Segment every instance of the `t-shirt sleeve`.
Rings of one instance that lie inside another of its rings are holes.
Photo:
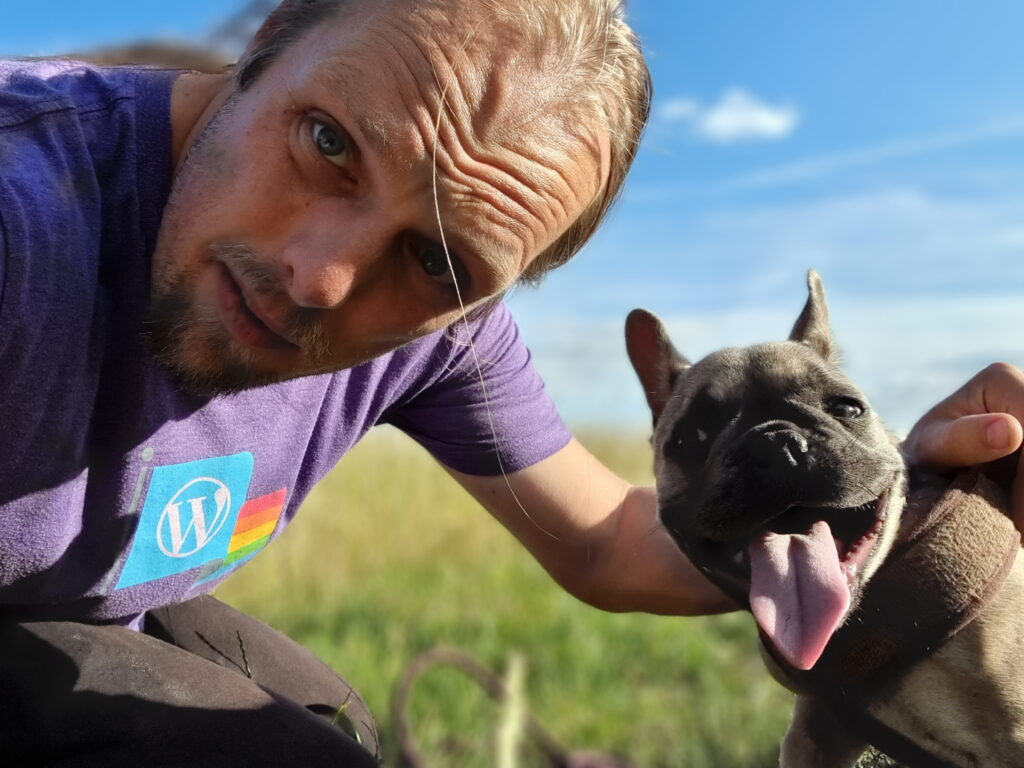
[[[482,318],[472,321],[469,327],[457,326],[449,331],[453,354],[441,375],[413,397],[393,410],[385,420],[415,439],[442,463],[459,472],[475,475],[496,475],[525,468],[557,452],[569,442],[570,436],[532,363],[531,357],[507,308],[501,303]]]
[[[6,267],[8,259],[8,255],[7,238],[5,230],[2,207],[0,207],[0,316],[2,316],[4,302]],[[0,339],[0,347],[2,347],[2,339]]]

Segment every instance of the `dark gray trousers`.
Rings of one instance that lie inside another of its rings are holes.
[[[148,613],[145,634],[118,627],[55,621],[0,621],[0,766],[60,766],[70,768],[159,768],[177,766],[204,768],[286,766],[376,767],[379,745],[373,719],[362,700],[344,680],[305,649],[278,632],[208,596]],[[359,743],[344,732],[356,732]]]

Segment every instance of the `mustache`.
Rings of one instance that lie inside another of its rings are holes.
[[[246,243],[238,241],[222,241],[208,246],[208,254],[211,258],[224,264],[245,283],[246,287],[258,294],[288,306],[281,321],[290,338],[299,346],[314,365],[325,365],[329,357],[329,336],[320,319],[320,310],[294,305],[287,296],[283,269],[275,262],[262,258]]]

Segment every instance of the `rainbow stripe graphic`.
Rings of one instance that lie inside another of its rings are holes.
[[[276,527],[286,499],[287,489],[282,489],[276,492],[249,501],[241,507],[231,539],[228,545],[228,552],[223,565],[228,566],[255,553],[267,543]]]
[[[200,587],[211,581],[225,576],[231,571],[256,555],[261,548],[267,544],[277,526],[287,498],[287,487],[276,492],[248,501],[239,511],[226,554],[223,560],[218,559],[202,570],[192,588]]]

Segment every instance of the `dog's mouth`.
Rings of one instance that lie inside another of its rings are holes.
[[[749,574],[749,596],[750,608],[763,634],[792,666],[799,669],[810,669],[817,661],[834,632],[846,618],[853,598],[863,583],[865,568],[882,534],[889,514],[892,489],[888,489],[879,496],[858,506],[846,508],[792,507],[770,521],[739,545],[732,564]]]
[[[854,507],[816,507],[792,506],[744,538],[726,546],[726,550],[732,553],[729,559],[744,580],[749,580],[751,567],[749,548],[752,543],[770,534],[782,536],[795,535],[809,535],[816,523],[823,522],[827,524],[842,570],[852,588],[863,565],[870,555],[883,528],[887,515],[890,490],[886,490],[883,494],[876,498]]]
[[[855,507],[845,508],[827,508],[793,507],[769,522],[765,529],[750,541],[767,534],[790,535],[809,535],[817,523],[822,522],[827,525],[835,547],[840,566],[851,587],[872,550],[883,527],[887,511],[888,490],[880,496]],[[749,547],[743,554],[749,554]]]

